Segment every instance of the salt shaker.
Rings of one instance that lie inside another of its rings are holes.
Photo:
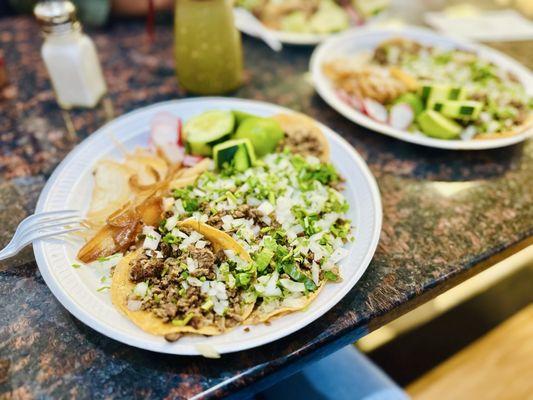
[[[81,25],[76,17],[76,9],[71,1],[42,1],[35,6],[34,13],[41,26],[45,38],[41,51],[42,56],[50,77],[59,104],[62,108],[69,109],[76,107],[82,107],[91,108],[97,105],[107,89],[95,47],[93,42],[82,30]]]

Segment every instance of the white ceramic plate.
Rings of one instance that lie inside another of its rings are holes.
[[[312,46],[319,44],[337,34],[335,33],[322,34],[314,33],[303,33],[275,30],[267,28],[279,41],[285,44],[295,45]],[[243,20],[242,22],[236,17],[235,22],[236,27],[242,32],[250,36],[260,38],[252,27],[252,30]],[[368,26],[382,19],[386,13],[384,12],[374,17],[364,23],[364,25]],[[354,26],[352,29],[361,29]]]
[[[496,139],[476,140],[443,140],[415,134],[394,128],[389,125],[375,121],[347,104],[338,97],[330,81],[323,73],[322,66],[327,61],[337,57],[371,51],[377,47],[380,43],[392,37],[403,37],[415,40],[425,44],[448,48],[458,48],[475,52],[482,58],[492,62],[501,68],[515,74],[526,89],[529,95],[533,95],[533,78],[529,70],[511,58],[485,46],[473,43],[466,40],[443,35],[423,28],[406,27],[383,29],[367,28],[347,31],[327,41],[317,48],[311,58],[310,66],[314,85],[319,95],[332,107],[347,118],[356,123],[378,132],[409,142],[431,147],[458,150],[478,150],[508,146],[523,141],[533,135],[533,126],[514,136]]]
[[[279,41],[285,44],[296,45],[304,45],[313,46],[318,44],[322,42],[326,39],[332,36],[332,34],[324,34],[302,33],[289,32],[276,30],[268,29]],[[247,25],[241,24],[236,20],[237,29],[246,34],[253,37],[259,38],[255,31],[250,29]]]
[[[124,343],[144,349],[171,354],[192,355],[199,354],[194,344],[207,343],[220,353],[239,351],[265,344],[285,336],[307,325],[321,316],[345,296],[353,287],[365,271],[376,249],[381,227],[381,206],[378,188],[365,162],[347,142],[327,127],[321,125],[331,145],[331,159],[346,181],[345,194],[350,205],[348,216],[355,226],[355,241],[349,245],[349,255],[340,265],[343,278],[341,283],[327,285],[305,312],[298,312],[272,321],[270,326],[263,325],[251,326],[250,332],[244,332],[242,327],[220,336],[210,337],[185,337],[174,343],[168,343],[162,338],[145,333],[116,310],[111,303],[109,293],[96,291],[101,285],[98,272],[91,267],[72,268],[72,264],[77,262],[75,256],[81,244],[49,241],[41,241],[33,245],[38,266],[45,281],[58,300],[77,318],[101,333]],[[212,109],[236,109],[259,115],[267,116],[290,110],[270,104],[246,100],[223,98],[199,98],[160,103],[131,112],[105,125],[76,147],[57,168],[47,183],[39,199],[36,212],[70,209],[87,210],[93,183],[91,173],[96,162],[102,158],[120,158],[120,153],[113,144],[113,140],[119,141],[128,149],[147,145],[150,120],[155,114],[162,111],[167,111],[185,120],[204,111]]]

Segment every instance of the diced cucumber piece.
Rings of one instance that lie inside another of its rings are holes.
[[[458,87],[454,87],[446,85],[424,85],[421,90],[421,94],[422,100],[426,103],[428,108],[431,108],[434,103],[439,101],[456,100],[463,100],[466,95],[465,89]]]
[[[420,96],[414,93],[405,93],[394,101],[395,104],[407,103],[411,106],[416,116],[417,116],[422,112],[424,108],[422,100]]]
[[[187,149],[193,154],[198,155],[207,156],[211,156],[213,146],[227,139],[233,133],[235,125],[235,119],[234,114],[230,111],[215,110],[205,112],[190,119],[185,125],[183,131]]]
[[[432,105],[432,109],[439,112],[445,116],[456,119],[469,120],[477,119],[481,111],[483,104],[478,101],[464,100],[460,101],[452,100],[441,102],[436,102]]]
[[[256,157],[253,146],[250,140],[246,138],[242,139],[237,139],[231,140],[218,144],[213,148],[214,160],[215,164],[218,169],[233,168],[238,171],[243,171],[252,166],[255,162]]]
[[[283,139],[284,133],[278,122],[271,118],[251,117],[244,120],[239,126],[234,136],[235,139],[246,138],[250,140],[258,157],[261,157],[274,151],[279,141]]]
[[[433,110],[425,110],[418,116],[417,121],[423,133],[431,137],[442,139],[453,139],[458,138],[462,130],[461,126],[452,120]]]

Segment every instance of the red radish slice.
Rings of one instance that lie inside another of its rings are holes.
[[[355,8],[351,5],[345,5],[344,8],[347,14],[351,20],[353,24],[357,26],[362,25],[364,24],[364,20],[359,14]]]
[[[183,124],[181,119],[179,117],[178,119],[177,138],[177,144],[180,146],[184,146],[183,142],[183,138],[182,134]]]
[[[174,164],[178,164],[182,162],[185,154],[185,150],[181,143],[181,120],[170,113],[166,112],[162,112],[155,115],[151,122],[150,141],[151,145],[155,146],[170,163]]]
[[[414,119],[415,115],[413,109],[409,104],[405,103],[400,103],[393,106],[390,111],[389,124],[393,127],[397,129],[404,130],[408,128],[412,123]]]
[[[151,124],[151,139],[154,145],[158,147],[163,147],[169,144],[178,144],[179,120],[178,118],[169,113],[158,113],[153,117]]]
[[[183,159],[183,165],[189,167],[191,167],[197,164],[204,159],[202,158],[204,157],[186,154]]]
[[[354,95],[349,95],[349,94],[342,90],[338,90],[337,93],[338,97],[343,101],[349,105],[360,111],[363,109],[363,105],[361,99]]]
[[[364,112],[371,118],[379,122],[385,123],[388,118],[388,113],[386,108],[380,103],[374,100],[366,97],[363,101]]]
[[[365,108],[364,107],[362,99],[354,95],[350,96],[351,105],[356,109],[359,111],[361,111]]]

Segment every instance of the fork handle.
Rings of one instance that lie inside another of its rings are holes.
[[[0,251],[0,261],[11,257],[14,256],[19,253],[20,249],[15,248],[11,243],[3,249],[1,250]]]

